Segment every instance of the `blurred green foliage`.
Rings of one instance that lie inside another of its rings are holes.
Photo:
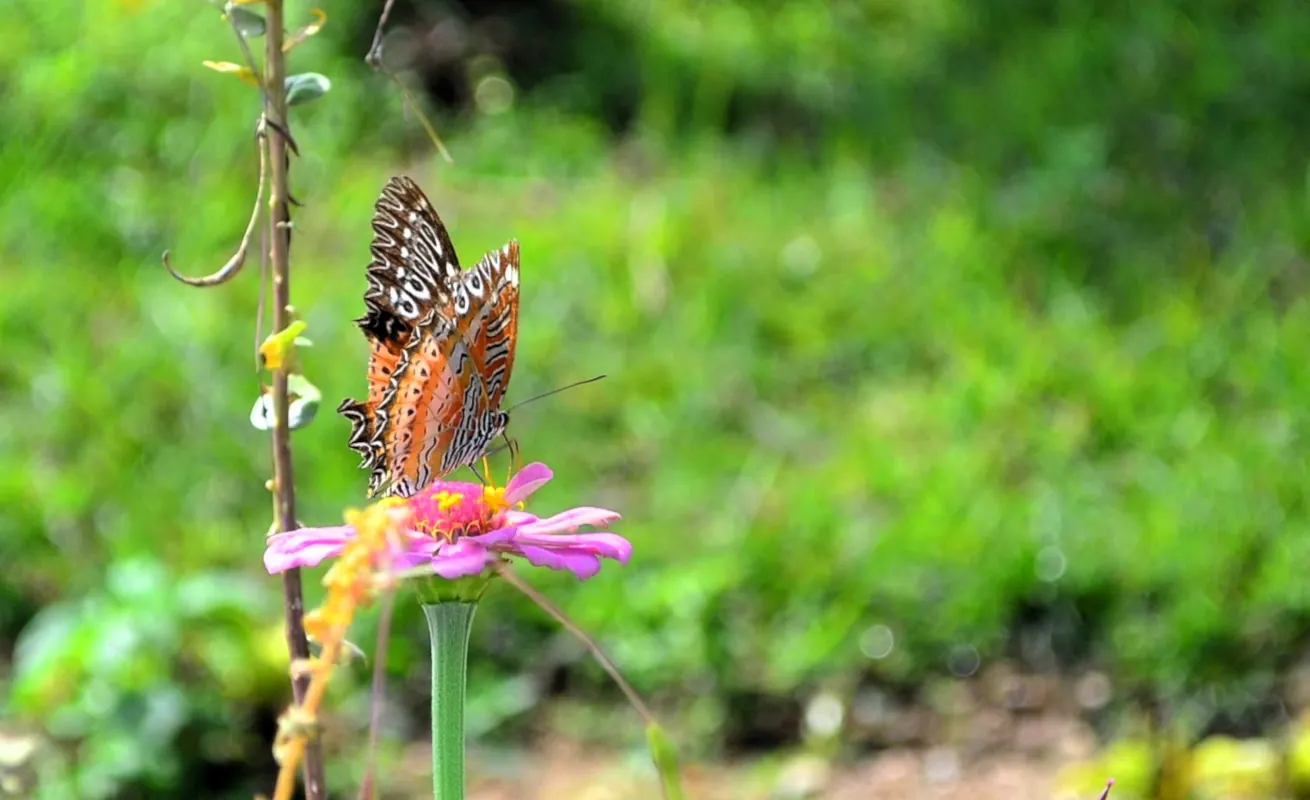
[[[571,7],[555,70],[516,80],[506,53],[467,59],[468,95],[495,78],[501,99],[437,117],[457,163],[439,163],[393,87],[362,64],[376,7],[326,5],[328,28],[293,53],[291,71],[324,73],[333,84],[326,98],[296,109],[294,300],[315,344],[301,358],[328,403],[364,392],[365,341],[349,321],[360,313],[372,201],[391,173],[412,174],[436,200],[466,261],[516,236],[526,272],[513,400],[604,371],[609,379],[519,411],[512,426],[527,455],[556,468],[539,508],[584,502],[622,509],[635,560],[582,585],[557,574],[532,576],[607,644],[638,687],[683,714],[678,739],[713,750],[744,725],[739,697],[800,701],[818,687],[916,686],[975,658],[1015,657],[1038,669],[1107,669],[1124,698],[1205,699],[1212,713],[1241,713],[1269,698],[1280,670],[1300,657],[1310,627],[1305,440],[1310,428],[1310,310],[1305,299],[1307,16],[1300,4],[903,2],[646,3],[590,0]],[[240,59],[231,31],[205,3],[18,1],[0,31],[0,233],[4,263],[0,310],[0,689],[0,713],[66,744],[49,769],[50,796],[180,795],[201,785],[239,797],[268,787],[270,721],[286,700],[276,581],[262,574],[259,557],[269,517],[267,439],[251,428],[258,262],[223,289],[193,291],[169,279],[158,262],[165,248],[184,272],[209,272],[231,255],[253,198],[256,92],[200,61]],[[565,675],[571,696],[617,694],[544,614],[503,589],[488,597],[475,634],[471,723],[485,735],[516,730]],[[364,496],[343,419],[323,414],[295,437],[301,519],[328,525]],[[426,688],[422,623],[412,604],[399,604],[392,659],[395,729],[408,736]],[[359,742],[365,669],[338,690],[340,748]],[[446,12],[424,5],[399,24],[393,51],[422,61],[422,21]],[[618,729],[640,748],[641,728],[625,718]],[[292,4],[295,25],[310,21],[308,5]]]

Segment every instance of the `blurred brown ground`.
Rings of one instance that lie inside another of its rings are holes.
[[[684,783],[689,797],[698,800],[856,800],[860,798],[902,798],[906,800],[944,800],[963,796],[975,800],[1044,800],[1058,796],[1053,787],[1063,759],[1017,754],[999,754],[961,765],[946,751],[897,749],[872,755],[855,763],[829,766],[816,759],[798,758],[775,769],[762,770],[749,763],[710,766],[688,765],[684,768]],[[576,746],[560,745],[522,762],[514,776],[472,779],[470,800],[659,800],[660,795],[652,774],[619,757],[586,752]],[[1085,797],[1094,798],[1101,787],[1088,787]]]

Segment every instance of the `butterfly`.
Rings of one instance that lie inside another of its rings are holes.
[[[519,244],[513,240],[486,255],[471,269],[462,269],[447,230],[427,197],[410,178],[392,177],[375,204],[372,226],[371,261],[366,271],[365,315],[356,321],[370,344],[367,400],[346,399],[337,409],[351,424],[349,447],[362,455],[361,468],[370,470],[368,494],[371,498],[385,488],[387,495],[406,497],[462,466],[471,466],[506,429],[510,416],[501,407],[515,358],[519,293]]]

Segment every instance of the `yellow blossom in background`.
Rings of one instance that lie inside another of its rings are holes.
[[[306,633],[320,645],[320,655],[292,665],[293,673],[310,675],[310,685],[301,704],[288,709],[279,720],[279,731],[274,746],[274,754],[280,766],[274,800],[289,800],[296,785],[296,773],[309,739],[317,731],[317,713],[333,671],[346,645],[345,636],[357,610],[371,603],[378,593],[391,587],[390,579],[392,543],[400,537],[411,513],[404,501],[397,498],[386,498],[362,510],[348,510],[344,516],[356,534],[346,543],[322,582],[327,589],[323,603],[303,617]]]

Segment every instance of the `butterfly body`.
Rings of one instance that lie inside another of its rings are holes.
[[[365,316],[356,321],[370,342],[368,400],[345,400],[337,410],[353,424],[349,445],[362,455],[362,467],[370,470],[369,496],[385,488],[388,495],[406,496],[459,468],[473,464],[506,429],[509,414],[501,410],[515,355],[519,286],[519,246],[513,241],[483,257],[472,269],[462,270],[445,228],[423,193],[409,178],[393,178],[386,186],[375,208]]]

